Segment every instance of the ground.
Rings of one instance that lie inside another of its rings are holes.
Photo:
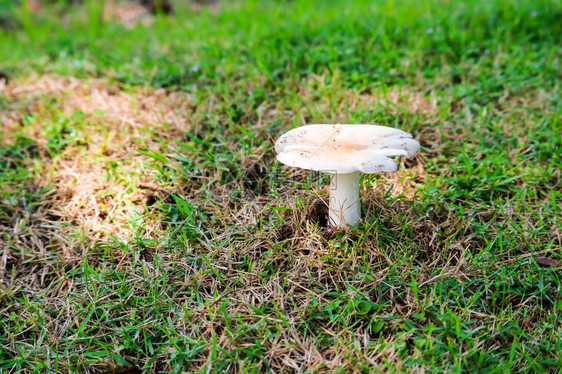
[[[562,3],[558,1],[352,1],[226,1],[208,4],[176,4],[173,14],[150,14],[137,4],[84,1],[84,5],[23,3],[23,7],[0,1],[0,174],[0,372],[95,373],[125,366],[151,372],[281,372],[285,373],[382,372],[559,372],[562,362],[562,221],[562,130],[561,113]],[[328,176],[290,168],[276,162],[272,142],[292,127],[314,123],[374,123],[410,131],[423,147],[414,159],[400,159],[398,172],[364,176],[362,183],[364,218],[359,227],[341,231],[326,226]]]

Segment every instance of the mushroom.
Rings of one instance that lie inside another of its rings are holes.
[[[383,171],[392,172],[397,170],[396,161],[388,156],[405,156],[410,157],[416,154],[420,146],[418,142],[409,134],[400,130],[388,127],[375,125],[347,125],[320,124],[316,125],[308,125],[293,129],[282,135],[275,143],[275,149],[278,161],[289,166],[318,171],[331,173],[329,213],[329,221],[332,226],[356,225],[359,221],[361,216],[360,205],[360,172],[370,174]]]

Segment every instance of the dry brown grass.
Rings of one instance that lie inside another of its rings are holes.
[[[190,98],[184,93],[168,93],[163,90],[139,89],[135,92],[124,92],[104,81],[91,79],[87,81],[49,76],[29,77],[25,82],[14,82],[0,87],[0,93],[11,102],[11,110],[1,113],[5,144],[9,144],[17,131],[24,131],[25,135],[34,140],[41,158],[47,161],[44,169],[33,184],[24,188],[27,193],[34,193],[44,187],[56,186],[44,199],[25,224],[29,228],[22,234],[18,229],[19,221],[28,215],[24,209],[12,211],[12,218],[4,228],[12,239],[12,245],[21,248],[28,248],[32,257],[39,260],[45,256],[47,249],[54,250],[64,263],[74,264],[93,244],[110,236],[126,241],[132,234],[127,220],[132,210],[137,209],[142,215],[147,199],[153,198],[154,192],[143,188],[142,184],[152,181],[153,177],[145,168],[146,156],[139,154],[139,150],[161,150],[161,139],[170,139],[176,129],[186,125]],[[75,113],[84,113],[82,130],[88,144],[75,143],[66,148],[62,154],[51,160],[45,149],[47,142],[43,127],[46,101],[56,100],[56,111],[62,112],[61,117],[70,117]],[[4,250],[2,272],[11,264],[19,264],[24,258],[11,250]],[[159,232],[159,221],[146,222],[145,235],[157,236]],[[31,118],[31,124],[23,126],[23,116],[32,116],[36,113],[40,116]],[[108,170],[108,163],[119,164],[116,170]],[[43,269],[42,278],[52,268],[47,267]],[[34,279],[30,279],[30,284],[35,284]],[[164,123],[172,124],[165,128]]]
[[[149,9],[137,2],[133,1],[118,2],[112,1],[105,1],[104,16],[107,20],[117,22],[128,28],[133,28],[136,24],[140,23],[146,26],[150,25],[153,21],[153,17]]]
[[[375,188],[364,186],[363,199],[367,216],[377,217],[367,229],[340,232],[326,226],[326,190],[293,190],[292,183],[307,184],[307,173],[280,167],[276,197],[271,194],[267,180],[274,156],[265,143],[248,152],[238,150],[236,141],[225,146],[240,155],[242,173],[224,182],[218,165],[206,166],[198,176],[191,171],[170,183],[161,183],[165,174],[157,175],[149,157],[138,151],[158,151],[168,158],[170,173],[181,169],[180,163],[169,156],[182,153],[178,141],[188,130],[192,136],[204,139],[210,125],[203,120],[206,111],[214,110],[219,99],[211,98],[205,107],[198,105],[185,93],[139,88],[129,93],[104,81],[42,76],[1,87],[0,94],[8,98],[11,110],[2,114],[7,144],[20,129],[37,143],[37,151],[46,163],[44,170],[27,189],[38,191],[45,186],[55,187],[41,195],[40,202],[31,214],[21,205],[6,205],[13,217],[0,222],[11,241],[3,245],[0,277],[12,296],[20,292],[38,295],[66,318],[64,324],[49,316],[45,321],[51,339],[67,339],[68,331],[82,325],[79,306],[67,307],[68,298],[76,305],[103,306],[118,300],[119,282],[98,283],[92,288],[69,277],[56,278],[63,268],[73,269],[86,254],[90,265],[100,270],[109,267],[127,276],[132,295],[145,298],[165,268],[168,273],[158,297],[170,298],[173,308],[158,312],[163,316],[145,315],[144,333],[154,337],[162,333],[157,327],[170,317],[178,334],[203,342],[213,342],[233,356],[261,341],[263,358],[273,371],[301,373],[313,368],[319,373],[330,373],[342,367],[359,373],[358,362],[366,362],[373,371],[386,361],[398,369],[403,363],[396,345],[400,320],[385,320],[383,330],[373,334],[369,322],[376,314],[411,319],[423,310],[409,282],[412,273],[419,287],[428,286],[421,297],[429,297],[432,285],[445,279],[460,282],[487,275],[469,265],[470,254],[480,251],[487,242],[474,232],[475,219],[484,225],[490,218],[483,213],[469,220],[447,205],[416,203],[419,187],[428,177],[425,158],[439,153],[441,138],[431,126],[438,113],[435,99],[404,89],[369,95],[343,90],[334,97],[310,99],[311,91],[302,90],[303,101],[315,102],[302,110],[304,122],[311,111],[334,111],[330,119],[343,120],[345,111],[381,106],[395,115],[418,115],[426,121],[417,135],[424,138],[425,149],[419,157],[403,161],[398,172],[371,179]],[[53,100],[64,118],[83,112],[85,125],[80,130],[88,141],[72,143],[61,154],[49,159],[41,116],[22,127],[22,116],[54,111],[44,107]],[[173,192],[196,207],[207,219],[197,219],[194,239],[181,243],[181,233],[188,230],[181,217],[172,222],[169,205],[153,204],[161,199],[171,203]],[[244,116],[259,118],[253,130],[258,137],[267,132],[267,123],[278,118],[289,124],[295,109],[269,103]],[[362,298],[382,307],[363,316],[359,311],[333,311],[343,319],[331,319],[323,308],[339,300],[345,303]],[[213,361],[213,349],[208,344],[190,361],[191,369],[201,369]],[[95,334],[108,337],[111,344],[119,344],[114,325],[103,322],[96,326]],[[470,310],[471,319],[483,327],[490,323],[488,314]],[[173,348],[169,347],[150,369],[166,368]],[[122,357],[143,366],[149,358],[123,350]],[[84,369],[94,373],[115,363],[106,360]],[[142,218],[142,230],[137,232],[129,221],[135,213]],[[110,247],[113,241],[133,245],[132,252]],[[512,300],[513,309],[528,307],[531,300]],[[138,312],[136,307],[125,306],[118,318]],[[202,161],[199,149],[194,149],[184,155]],[[131,264],[139,262],[148,272],[148,278]],[[136,234],[148,244],[141,246],[132,242]],[[3,314],[15,310],[13,305],[1,305]],[[214,118],[219,123],[228,123],[223,112]],[[391,186],[394,198],[386,199],[382,196]],[[240,370],[234,363],[224,369],[231,373]],[[264,340],[267,331],[279,331],[278,335]],[[424,368],[415,366],[407,370],[422,373]],[[95,293],[98,287],[106,292],[101,298]],[[405,345],[410,338],[400,334],[400,338]],[[422,355],[415,347],[410,357]],[[561,237],[558,229],[549,238]],[[22,334],[16,338],[24,340],[30,335]],[[452,304],[450,310],[464,312]],[[155,256],[164,267],[155,265]],[[77,349],[88,349],[76,342]],[[506,221],[497,217],[497,225]],[[500,346],[506,342],[489,342]],[[257,364],[261,372],[267,367]],[[416,269],[437,269],[420,272]]]

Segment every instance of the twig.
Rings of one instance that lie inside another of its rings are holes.
[[[3,245],[3,251],[2,258],[0,262],[0,280],[3,280],[4,278],[7,262],[9,248],[6,244],[4,247]]]
[[[138,188],[150,190],[152,191],[164,193],[168,195],[170,194],[170,191],[167,189],[162,187],[155,184],[149,183],[140,183],[138,186]]]

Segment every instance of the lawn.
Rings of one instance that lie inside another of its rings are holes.
[[[322,0],[226,1],[206,5],[177,1],[174,14],[141,15],[125,22],[119,12],[126,5],[85,0],[83,5],[22,3],[0,0],[0,373],[98,373],[127,366],[149,373],[349,373],[452,373],[562,372],[562,1],[395,0],[377,1]],[[399,171],[362,177],[363,219],[357,228],[337,229],[327,226],[328,175],[286,167],[275,160],[273,141],[291,128],[312,123],[373,123],[409,131],[422,145],[418,156],[399,160]]]

